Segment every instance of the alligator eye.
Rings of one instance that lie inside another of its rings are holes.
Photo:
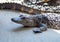
[[[24,16],[22,15],[18,16],[20,17]]]

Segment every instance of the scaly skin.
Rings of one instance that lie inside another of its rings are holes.
[[[4,9],[15,10],[26,13],[31,14],[36,14],[37,13],[38,14],[43,13],[47,12],[45,13],[49,12],[50,14],[50,11],[39,10],[37,9],[31,8],[31,5],[29,8],[27,4],[27,6],[19,3],[11,2],[6,2],[4,3],[0,3],[0,9]]]
[[[28,7],[24,5],[18,4],[20,3],[16,3],[12,2],[14,3],[10,2],[11,3],[7,2],[5,3],[0,3],[0,9],[4,9],[15,10],[22,12],[31,14],[34,13],[41,13],[40,10],[34,9],[30,7]]]

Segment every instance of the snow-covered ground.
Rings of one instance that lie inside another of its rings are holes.
[[[26,14],[24,13],[19,12],[15,11],[5,10],[0,10],[0,42],[60,42],[60,30],[49,29],[46,31],[42,33],[36,34],[35,34],[31,31],[35,28],[31,27],[25,28],[21,28],[22,25],[18,24],[15,23],[11,21],[11,18],[14,17],[19,16],[21,14]]]

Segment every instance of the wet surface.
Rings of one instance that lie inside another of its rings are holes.
[[[23,29],[21,24],[17,24],[11,21],[11,18],[18,16],[21,14],[23,14],[23,13],[9,10],[0,10],[0,42],[60,42],[60,33],[59,33],[53,30],[54,29],[49,29],[46,31],[42,33],[36,34],[35,34],[31,31],[35,28],[31,27],[29,27],[25,28],[27,27],[24,28]],[[59,31],[60,32],[60,30],[56,30]]]

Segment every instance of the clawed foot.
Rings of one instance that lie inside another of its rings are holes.
[[[39,27],[41,28],[36,28],[36,29],[32,31],[35,33],[42,33],[42,32],[47,30],[47,28]]]
[[[42,31],[38,28],[32,31],[35,33],[42,33]]]

